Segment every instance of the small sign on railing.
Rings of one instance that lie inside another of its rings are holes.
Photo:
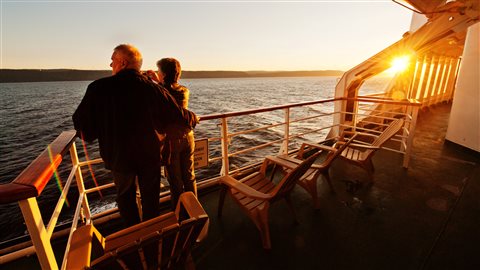
[[[209,151],[208,146],[208,139],[203,139],[201,140],[197,140],[195,141],[194,162],[194,168],[196,169],[208,166],[208,155]]]

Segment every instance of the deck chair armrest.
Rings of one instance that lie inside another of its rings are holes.
[[[331,151],[335,151],[337,150],[333,147],[321,144],[313,143],[303,143],[301,147],[302,150],[305,146],[307,146],[317,148],[321,150]]]
[[[315,143],[305,142],[307,143],[302,143],[302,144],[297,153],[296,157],[302,159],[302,160],[305,159],[305,155],[304,157],[305,152],[306,152],[313,150],[309,148],[314,148],[318,149],[322,151],[330,151],[328,152],[333,153],[337,150],[335,148],[331,146],[325,145],[319,143]],[[308,150],[305,149],[308,147]]]
[[[184,208],[190,219],[192,217],[198,218],[202,216],[207,215],[201,204],[192,192],[185,192],[180,195],[179,200],[176,207],[175,212],[177,219],[179,219],[180,212],[182,208],[183,207]]]
[[[282,167],[291,169],[297,167],[297,165],[301,163],[303,161],[301,160],[297,160],[293,158],[291,158],[287,156],[282,157],[272,156],[266,156],[265,161],[265,162],[272,163],[278,165]]]
[[[73,232],[69,252],[68,250],[66,265],[65,269],[82,269],[87,266],[90,266],[90,259],[92,250],[92,246],[94,238],[98,240],[103,248],[104,244],[104,238],[92,224],[79,227]]]
[[[316,144],[324,145],[329,146],[326,143],[332,144],[338,140],[338,136],[334,136],[336,137],[331,137],[322,141]]]
[[[283,167],[292,168],[295,166],[292,166],[293,164],[298,165],[302,163],[304,161],[293,157],[288,156],[284,156],[274,157],[268,156],[267,158],[271,159],[275,158],[276,160],[280,159],[281,160],[285,160],[285,162],[291,162],[289,163],[285,163],[286,166]],[[326,166],[325,165],[319,164],[314,164],[310,167],[316,169],[322,169]],[[281,165],[284,163],[278,163],[277,164]]]
[[[340,137],[343,137],[345,135],[352,135],[358,132],[352,131],[343,131],[341,135],[343,135]]]
[[[276,156],[266,156],[263,162],[259,172],[255,173],[241,179],[240,182],[243,182],[249,178],[254,177],[259,173],[265,175],[269,164],[279,165],[282,167],[288,168],[292,168],[292,164],[287,161],[283,158],[280,158]]]
[[[177,220],[181,220],[182,213],[186,213],[190,218],[197,218],[195,219],[203,218],[207,218],[207,220],[196,240],[196,242],[200,242],[205,239],[208,233],[209,223],[208,216],[204,209],[196,197],[193,192],[185,192],[180,195],[175,211],[175,213]]]
[[[150,219],[126,228],[111,234],[105,237],[104,250],[107,252],[133,242],[143,237],[152,233],[160,230],[163,228],[177,224],[178,220],[174,212],[168,212],[151,219]]]
[[[220,183],[225,185],[239,192],[240,192],[246,196],[255,199],[266,200],[271,198],[272,196],[271,195],[262,193],[246,185],[234,178],[230,176],[226,175],[227,176],[222,176],[220,179]]]
[[[354,131],[356,132],[352,131],[343,131],[343,133],[341,134],[347,135],[351,135],[358,134],[359,136],[363,136],[378,137],[378,135],[373,134],[364,132]]]
[[[350,147],[355,148],[371,149],[373,150],[376,149],[380,149],[380,147],[376,146],[361,144],[350,144]]]
[[[368,144],[351,143],[350,142],[349,147],[355,148],[370,149],[374,150],[375,149],[379,149],[381,148],[377,146],[373,146]],[[345,142],[340,141],[335,144],[340,145],[345,144]]]
[[[334,144],[332,143],[338,140],[338,138],[334,137],[332,138],[330,138],[318,143],[309,143],[311,142],[302,143],[302,144],[297,153],[297,157],[304,159],[305,148],[308,147],[316,148],[322,150],[330,151],[334,152],[332,151],[335,149],[330,146],[325,144],[326,143]]]
[[[328,166],[324,164],[312,164],[311,168],[316,169],[323,169]]]

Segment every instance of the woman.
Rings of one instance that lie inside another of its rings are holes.
[[[172,206],[175,208],[180,194],[187,191],[191,191],[197,196],[195,175],[194,172],[194,150],[195,146],[193,130],[188,126],[183,123],[174,123],[167,126],[164,151],[164,156],[166,164],[166,169],[167,179],[170,185]],[[179,106],[188,109],[189,90],[184,86],[179,84],[178,81],[181,75],[181,67],[179,62],[173,58],[163,58],[157,62],[158,72],[158,78],[151,77],[164,86],[175,99]]]

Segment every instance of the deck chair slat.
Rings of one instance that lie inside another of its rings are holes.
[[[239,205],[241,205],[248,209],[252,209],[257,207],[264,202],[263,200],[259,200],[248,197],[245,197],[240,200],[237,201],[241,204]]]
[[[246,208],[251,211],[252,210],[259,207],[266,202],[262,200],[254,200],[252,201],[248,204],[245,205]]]

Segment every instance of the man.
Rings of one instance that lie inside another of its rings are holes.
[[[141,53],[134,46],[122,44],[116,47],[111,58],[112,76],[96,80],[89,85],[82,101],[73,115],[74,126],[78,133],[87,141],[99,140],[100,154],[105,163],[105,167],[112,171],[117,191],[117,201],[120,213],[127,227],[140,222],[140,218],[136,204],[136,191],[135,178],[137,177],[140,190],[143,216],[143,220],[150,219],[159,215],[160,169],[160,143],[156,132],[163,133],[164,127],[173,121],[185,122],[193,128],[197,122],[197,118],[194,113],[180,107],[176,103],[164,88],[154,83],[140,72],[142,61]]]

